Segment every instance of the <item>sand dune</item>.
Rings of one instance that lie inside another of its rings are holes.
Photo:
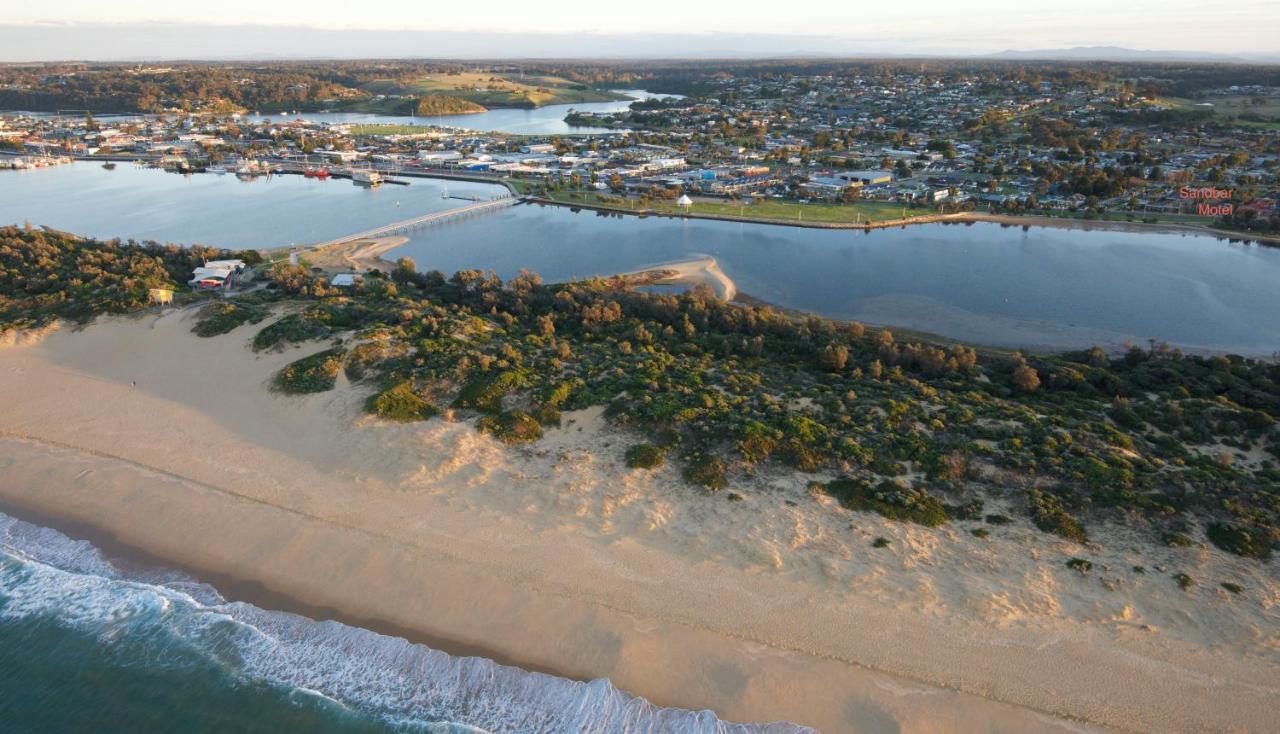
[[[1020,521],[979,540],[960,527],[931,530],[844,510],[806,490],[809,477],[771,471],[734,485],[742,501],[690,489],[670,467],[651,473],[625,469],[621,455],[632,439],[605,426],[598,409],[565,415],[565,424],[528,449],[508,450],[460,421],[395,426],[361,414],[364,389],[341,381],[334,392],[287,398],[266,388],[273,371],[328,342],[282,353],[254,354],[247,347],[254,325],[208,340],[190,334],[190,312],[171,311],[162,316],[105,320],[83,331],[59,330],[37,343],[0,347],[0,501],[96,528],[179,565],[247,581],[338,615],[480,650],[504,660],[576,677],[600,677],[662,705],[712,709],[738,721],[790,720],[826,731],[1269,731],[1280,695],[1280,587],[1273,568],[1206,549],[1153,549],[1132,530],[1099,529],[1103,547],[1087,551],[1097,570],[1087,577],[1064,567],[1065,559],[1086,551],[1039,534]],[[1182,592],[1157,565],[1185,569],[1205,582]],[[1248,592],[1237,598],[1216,587],[1216,580],[1237,580]],[[892,540],[888,549],[870,547],[877,535]],[[1153,569],[1146,577],[1128,572],[1139,563]]]

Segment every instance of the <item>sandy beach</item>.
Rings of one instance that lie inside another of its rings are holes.
[[[1154,548],[1135,530],[1099,527],[1091,576],[1064,567],[1081,549],[1016,523],[979,540],[960,528],[927,529],[845,510],[806,489],[813,476],[769,471],[732,486],[742,501],[691,489],[671,466],[651,473],[625,468],[621,455],[635,439],[605,425],[599,408],[566,414],[564,425],[527,449],[506,448],[463,421],[393,425],[362,414],[365,390],[340,378],[336,390],[307,397],[277,395],[267,387],[275,370],[330,343],[255,355],[246,344],[264,323],[205,340],[190,333],[192,310],[171,310],[0,342],[0,505],[75,530],[98,533],[125,549],[192,571],[251,601],[333,617],[439,647],[581,679],[602,677],[659,705],[712,710],[729,721],[789,721],[827,732],[1269,731],[1280,695],[1280,584],[1274,567],[1209,549]],[[1205,579],[1241,579],[1247,593],[1236,597],[1208,582],[1182,591],[1163,573],[1136,578],[1122,572],[1140,563],[1154,569],[1174,561]],[[715,265],[711,260],[686,274],[703,280]],[[878,535],[891,539],[889,548],[870,547]]]

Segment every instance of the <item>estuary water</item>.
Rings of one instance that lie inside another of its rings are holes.
[[[503,186],[414,178],[405,186],[361,187],[346,179],[316,180],[297,175],[265,176],[243,181],[232,173],[181,175],[119,162],[115,170],[105,170],[99,163],[77,162],[69,165],[26,171],[0,171],[0,224],[30,223],[103,239],[116,238],[192,244],[198,243],[231,248],[267,248],[319,242],[423,214],[469,204],[465,197],[489,198],[505,193]]]
[[[421,231],[391,256],[408,255],[421,267],[449,272],[466,268],[490,269],[507,278],[528,267],[550,281],[624,272],[661,262],[710,254],[742,293],[782,306],[838,318],[906,328],[984,345],[1053,350],[1163,341],[1189,349],[1269,356],[1280,348],[1280,249],[1231,243],[1200,235],[1071,228],[1004,226],[992,223],[919,225],[872,231],[797,228],[691,219],[619,217],[557,207],[524,205],[486,217]]]
[[[712,255],[741,293],[784,307],[944,336],[975,344],[1046,350],[1147,343],[1150,338],[1188,349],[1268,357],[1280,349],[1280,249],[1234,243],[1202,235],[1075,228],[937,224],[873,231],[812,229],[690,219],[621,217],[547,206],[521,205],[421,230],[387,257],[412,256],[420,269],[485,269],[508,278],[526,267],[551,280],[611,274],[698,255]],[[91,162],[26,172],[0,171],[0,224],[30,222],[88,235],[259,248],[320,241],[469,202],[449,196],[490,198],[505,191],[497,185],[413,178],[410,185],[365,189],[343,180],[318,181],[290,176],[244,182],[229,174],[181,176],[125,164],[110,172]]]
[[[552,105],[531,109],[493,109],[476,114],[432,116],[397,116],[350,112],[313,112],[279,115],[263,114],[246,116],[249,120],[259,121],[264,120],[303,119],[317,122],[363,124],[431,125],[451,127],[467,130],[525,135],[592,134],[617,132],[608,128],[570,125],[563,120],[571,109],[581,112],[606,113],[625,111],[636,100],[679,96],[655,94],[644,90],[621,90],[611,90],[627,96],[631,99],[604,102]]]

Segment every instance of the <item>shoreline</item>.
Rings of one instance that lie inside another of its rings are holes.
[[[1280,245],[1280,234],[1250,233],[1190,225],[1065,218],[1037,215],[1007,215],[977,212],[937,213],[868,223],[803,221],[692,212],[666,212],[652,209],[636,210],[583,202],[567,202],[539,196],[528,195],[525,200],[531,203],[580,209],[640,217],[679,219],[701,219],[773,226],[824,229],[840,229],[869,231],[927,224],[965,224],[985,222],[1011,226],[1035,226],[1083,229],[1107,229],[1119,231],[1195,234],[1222,239],[1256,242],[1263,245]]]
[[[1002,731],[1264,729],[1276,689],[1277,652],[1272,613],[1256,607],[1277,588],[1268,568],[1205,550],[1198,575],[1241,578],[1251,598],[1237,602],[1207,587],[1188,594],[1161,577],[1109,592],[1062,565],[1073,548],[1018,525],[981,542],[959,529],[928,530],[824,505],[805,493],[806,476],[768,475],[747,487],[740,503],[680,487],[677,471],[639,472],[621,468],[620,432],[605,428],[599,409],[565,415],[569,423],[529,449],[506,449],[465,423],[386,424],[359,414],[364,392],[341,381],[333,392],[299,399],[270,393],[265,385],[278,368],[327,344],[276,353],[251,354],[243,344],[260,327],[244,326],[220,338],[200,339],[190,333],[190,311],[104,319],[80,331],[56,331],[39,344],[0,349],[0,399],[13,407],[0,417],[0,499],[67,523],[83,523],[179,568],[207,568],[348,620],[367,620],[575,679],[606,677],[618,688],[662,706],[712,710],[732,721],[790,721],[832,732],[948,729]],[[1121,527],[1094,561],[1126,569],[1133,551],[1154,564],[1170,549],[1132,551]],[[878,534],[894,539],[890,550],[869,549]],[[1189,624],[1183,607],[1194,602],[1203,621]]]
[[[736,284],[720,267],[716,258],[696,253],[689,258],[658,263],[600,277],[609,278],[643,278],[635,285],[708,285],[720,300],[748,307],[767,307],[796,318],[817,315],[847,323],[852,321],[773,303],[741,291]],[[353,271],[360,272],[374,269],[389,273],[396,263],[383,256],[407,243],[408,237],[389,236],[301,250],[298,255],[306,255],[311,265],[330,273]],[[961,345],[994,354],[1022,353],[1056,355],[1087,348],[1084,344],[1075,345],[1025,342],[1014,345],[1002,345],[949,336],[924,329],[875,320],[859,319],[859,323],[874,329],[886,329],[895,334],[928,344],[942,346]],[[1205,356],[1236,354],[1258,361],[1275,361],[1274,355],[1227,348],[1171,343],[1170,347],[1180,349],[1183,353]],[[1090,341],[1092,346],[1102,346],[1109,354],[1124,354],[1124,338],[1100,336]],[[282,251],[271,251],[272,257],[287,255]]]
[[[583,680],[556,669],[505,656],[501,650],[446,638],[377,618],[356,616],[335,607],[311,604],[296,597],[272,589],[260,582],[209,566],[187,563],[170,556],[160,556],[139,545],[128,543],[97,524],[46,512],[24,503],[0,497],[0,513],[31,524],[55,530],[74,540],[87,542],[103,553],[108,560],[129,569],[179,571],[213,587],[225,600],[249,603],[261,609],[295,614],[317,621],[334,621],[432,648],[455,657],[482,657],[503,665],[573,680]]]

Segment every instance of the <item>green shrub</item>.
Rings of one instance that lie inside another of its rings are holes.
[[[1162,536],[1163,543],[1170,547],[1189,547],[1194,545],[1194,541],[1189,537],[1181,533],[1175,532],[1165,532]]]
[[[724,462],[717,456],[707,453],[701,453],[688,458],[683,471],[683,477],[689,483],[712,490],[717,490],[726,486],[726,467]]]
[[[284,367],[276,376],[276,387],[284,392],[298,394],[324,392],[333,388],[346,350],[340,347],[323,351],[296,361]]]
[[[1088,573],[1092,568],[1092,563],[1088,560],[1076,557],[1073,557],[1066,562],[1066,566],[1083,574]]]
[[[281,346],[288,343],[295,343],[323,338],[332,334],[332,330],[324,324],[305,314],[290,314],[264,328],[256,334],[253,343],[254,352]]]
[[[825,491],[837,499],[847,508],[859,511],[871,511],[891,519],[912,522],[934,528],[944,524],[948,521],[947,511],[941,502],[922,491],[906,486],[887,481],[873,487],[867,480],[855,478],[845,478],[826,483]]]
[[[984,505],[983,499],[975,499],[968,502],[957,505],[944,505],[946,512],[950,518],[958,520],[976,520],[982,517],[982,512]]]
[[[476,410],[487,413],[496,413],[502,411],[502,398],[512,391],[522,386],[525,380],[522,374],[513,370],[496,372],[475,372],[463,386],[454,402],[454,407]]]
[[[438,414],[438,408],[417,393],[410,382],[404,382],[371,397],[366,407],[369,412],[386,419],[401,422],[414,422],[428,419]]]
[[[1082,525],[1063,508],[1057,498],[1051,495],[1037,492],[1032,492],[1030,506],[1031,518],[1038,529],[1080,543],[1085,543],[1088,539],[1087,534]]]
[[[986,523],[994,525],[1006,525],[1013,522],[1012,518],[999,514],[987,514],[984,519]]]
[[[662,466],[665,462],[665,450],[649,443],[641,443],[628,448],[625,455],[626,465],[631,468],[653,469]]]
[[[768,429],[758,422],[754,422],[744,430],[745,434],[737,444],[736,449],[743,459],[753,464],[767,460],[777,447],[777,441]]]
[[[490,434],[507,444],[521,444],[535,441],[543,435],[541,425],[528,413],[521,411],[503,411],[499,413],[482,416],[477,423],[477,428],[483,432]]]
[[[817,449],[806,445],[799,440],[793,438],[784,443],[779,453],[780,457],[785,464],[801,471],[809,473],[816,472],[824,460],[824,454]]]
[[[985,538],[989,536],[989,532],[986,528],[980,527],[972,528],[970,531],[973,536],[980,538]]]
[[[890,546],[890,540],[882,536],[878,536],[872,543],[873,548],[884,548]]]
[[[1222,582],[1221,587],[1231,593],[1238,595],[1244,593],[1244,587],[1238,584],[1230,582]]]
[[[1212,543],[1222,549],[1237,555],[1262,560],[1268,560],[1271,556],[1271,548],[1269,540],[1264,532],[1258,529],[1231,524],[1214,522],[1209,524],[1206,529],[1207,536]]]
[[[540,404],[534,409],[533,416],[542,426],[549,427],[560,427],[561,423],[561,413],[556,407],[545,404]]]
[[[549,407],[558,409],[564,406],[570,399],[573,395],[574,385],[572,382],[565,381],[557,383],[552,387],[546,390],[541,399],[542,404]]]
[[[1173,577],[1180,589],[1187,590],[1196,583],[1192,577],[1185,573],[1178,573],[1173,575]]]
[[[403,347],[394,344],[389,340],[380,339],[361,343],[351,349],[344,368],[345,374],[350,381],[357,382],[364,379],[372,368],[386,359],[402,354],[407,350]]]
[[[227,333],[241,325],[248,323],[256,324],[266,318],[268,311],[261,307],[229,301],[219,301],[205,306],[198,312],[195,325],[191,331],[201,337],[210,337]]]

